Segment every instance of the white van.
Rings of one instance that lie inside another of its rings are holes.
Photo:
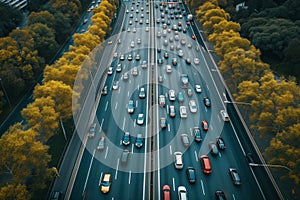
[[[230,121],[229,115],[228,114],[225,110],[221,110],[220,113],[222,117],[223,120],[226,121]]]

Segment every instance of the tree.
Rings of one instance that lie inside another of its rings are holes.
[[[29,200],[31,199],[31,195],[24,184],[17,184],[11,183],[7,185],[0,188],[0,199],[4,199],[9,200],[9,199],[20,200]]]
[[[58,48],[58,45],[55,39],[55,34],[54,30],[48,27],[47,25],[39,23],[36,23],[29,26],[27,27],[33,32],[33,36],[35,43],[35,47],[38,51],[38,54],[44,58],[47,62],[51,60],[55,54]]]
[[[30,104],[25,108],[21,112],[23,117],[31,128],[40,134],[40,138],[42,141],[46,141],[52,136],[53,136],[57,129],[59,125],[58,121],[59,116],[57,112],[55,110],[55,104],[54,100],[50,97],[45,98],[44,97],[40,98],[36,98],[34,102]]]
[[[37,85],[34,90],[34,97],[35,99],[45,97],[50,97],[54,100],[55,104],[55,111],[59,113],[59,116],[63,119],[67,119],[72,116],[72,95],[73,91],[71,87],[67,85],[60,81],[51,80],[43,83],[45,84],[43,85]]]
[[[55,25],[54,23],[55,19],[53,15],[50,12],[46,11],[41,11],[39,12],[32,12],[28,17],[28,24],[29,26],[34,24],[37,23],[41,23],[46,25],[50,28],[55,29]]]
[[[2,13],[2,15],[0,15],[0,37],[4,37],[6,36],[22,22],[23,18],[21,11],[13,8],[10,6],[4,3],[0,2],[0,13]]]
[[[46,66],[44,73],[44,81],[48,81],[52,80],[61,81],[70,86],[73,87],[74,82],[77,74],[80,68],[80,66],[78,66],[66,64],[67,65],[63,65],[58,68],[56,68],[52,66]]]
[[[2,172],[6,172],[12,177],[11,180],[14,184],[25,184],[28,180],[28,178],[39,176],[39,179],[32,179],[31,182],[33,184],[37,183],[41,185],[33,187],[32,190],[35,190],[39,188],[45,188],[45,183],[40,179],[46,179],[50,176],[47,172],[47,165],[51,158],[47,151],[48,151],[48,147],[37,141],[38,133],[32,129],[23,130],[22,124],[18,123],[10,127],[8,131],[4,133],[0,139],[0,148],[2,155],[0,159],[0,168]]]
[[[70,20],[70,24],[73,25],[77,22],[80,17],[80,15],[79,13],[81,9],[80,1],[78,0],[71,0],[73,1],[65,0],[52,0],[51,2],[51,6],[53,9],[62,13]]]
[[[54,21],[55,31],[55,35],[56,41],[60,44],[62,44],[67,36],[71,31],[71,26],[70,21],[63,13],[56,11],[54,14],[55,19]]]
[[[300,172],[299,168],[300,164],[300,145],[299,147],[300,141],[300,124],[298,123],[293,125],[286,128],[286,129],[279,133],[271,140],[270,145],[265,151],[264,154],[269,160],[270,165],[271,164],[281,164],[281,165],[289,167],[293,171],[289,171],[281,178],[290,178],[294,180],[295,184],[299,184],[300,180]]]

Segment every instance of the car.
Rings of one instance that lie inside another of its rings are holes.
[[[103,88],[101,93],[103,94],[101,95],[107,95],[108,93],[108,88],[106,84]]]
[[[195,90],[197,93],[201,93],[202,91],[201,86],[198,84],[195,85]]]
[[[157,32],[156,37],[159,38],[161,37],[161,32]],[[158,18],[157,20],[159,20]]]
[[[133,18],[133,14],[130,14],[130,18]]]
[[[122,71],[122,67],[121,63],[118,63],[117,67],[116,68],[116,72],[121,72]]]
[[[133,58],[131,54],[129,54],[127,58],[129,62],[130,61],[133,59]]]
[[[209,127],[208,122],[206,120],[202,120],[202,127],[204,131],[208,131]]]
[[[135,45],[134,41],[131,41],[130,47],[133,48],[135,47]]]
[[[223,138],[219,136],[216,138],[216,142],[218,149],[222,150],[226,149],[226,146]]]
[[[195,65],[199,65],[200,61],[199,58],[194,58],[194,63]]]
[[[133,23],[131,19],[129,22],[129,25],[132,25]]]
[[[197,108],[196,101],[194,100],[190,100],[189,103],[189,108],[191,112],[192,113],[196,113],[197,112]]]
[[[147,27],[145,28],[145,32],[149,32],[149,29],[151,28]]]
[[[208,146],[212,155],[218,155],[219,152],[217,147],[215,143],[213,142],[209,142]]]
[[[63,196],[61,192],[59,191],[53,191],[52,195],[51,196],[51,200],[62,200],[63,198]]]
[[[168,46],[168,40],[164,40],[163,43],[164,46]]]
[[[158,65],[162,65],[163,64],[163,60],[159,58],[157,61]]]
[[[174,51],[174,45],[170,45],[170,51]]]
[[[165,97],[164,95],[160,95],[159,98],[159,102],[160,106],[164,107],[166,102]]]
[[[170,37],[169,40],[170,43],[174,42],[174,41],[173,37]]]
[[[180,84],[181,88],[188,88],[189,86],[189,79],[187,74],[181,74],[180,77]]]
[[[175,169],[183,169],[184,164],[183,163],[183,157],[181,152],[177,151],[178,152],[174,152],[174,161]]]
[[[165,68],[167,73],[171,73],[172,72],[172,68],[171,65],[166,65]]]
[[[160,117],[160,127],[163,128],[161,129],[166,128],[166,118],[162,117],[161,119]]]
[[[181,140],[184,146],[184,147],[188,147],[190,144],[189,138],[187,134],[181,134]]]
[[[129,75],[128,72],[125,72],[123,75],[123,80],[128,80],[129,79]]]
[[[111,75],[113,72],[113,68],[111,67],[109,67],[107,73],[109,75]]]
[[[93,138],[95,136],[96,128],[96,123],[94,123],[90,126],[89,131],[88,137],[90,138]]]
[[[251,164],[255,163],[253,156],[253,154],[252,153],[248,153],[246,154],[246,158],[248,162],[249,163],[253,163]]]
[[[181,45],[185,45],[186,43],[186,39],[184,38],[183,37],[180,41]]]
[[[201,142],[202,141],[202,137],[200,128],[198,127],[194,127],[193,130],[194,140],[197,142]]]
[[[130,153],[128,149],[124,149],[122,152],[121,157],[120,161],[121,159],[121,164],[123,165],[127,164],[129,156]]]
[[[137,134],[135,145],[137,148],[141,148],[143,145],[143,138],[142,134]]]
[[[130,28],[129,29],[128,27],[127,32],[130,32]]]
[[[132,32],[135,33],[136,33],[137,29],[135,28],[133,28]]]
[[[224,110],[221,110],[220,113],[223,120],[224,121],[229,122],[230,120],[228,113]]]
[[[113,57],[116,58],[118,57],[118,53],[116,52],[114,52]]]
[[[193,95],[192,89],[188,88],[187,91],[187,95],[190,97],[194,96]]]
[[[181,48],[178,52],[178,56],[181,57],[185,56],[184,55],[183,49],[182,51]]]
[[[177,96],[178,96],[178,101],[182,103],[183,101],[184,103],[184,96],[182,92],[179,92]]]
[[[187,118],[187,110],[185,106],[180,106],[180,117],[183,118]]]
[[[188,46],[187,47],[191,49],[192,48],[192,44],[190,43],[186,45]]]
[[[203,100],[205,106],[207,107],[211,107],[211,102],[209,98],[208,97],[204,97]]]
[[[172,62],[173,66],[177,66],[177,59],[176,58],[172,58]]]
[[[141,67],[145,69],[146,67],[147,69],[147,61],[145,60],[143,60],[141,66]]]
[[[134,111],[134,101],[133,100],[129,100],[128,107],[127,109],[129,114],[132,114]]]
[[[143,87],[141,87],[139,91],[139,98],[141,98],[141,99],[145,98],[146,94],[145,93],[145,88]]]
[[[108,40],[108,44],[111,45],[112,44],[112,40]]]
[[[110,189],[112,182],[112,175],[110,174],[104,174],[103,178],[102,179],[100,187],[102,189],[100,189],[102,193],[107,193],[111,190]]]
[[[172,89],[170,89],[169,92],[169,100],[171,101],[175,101],[176,99],[175,91]]]
[[[160,53],[161,53],[161,48],[157,48],[157,52]]]
[[[182,26],[182,24],[179,20],[178,25],[178,26]]]
[[[130,133],[128,132],[124,132],[122,143],[122,144],[126,146],[130,144]]]
[[[186,170],[186,175],[189,183],[195,183],[196,181],[196,173],[194,168],[192,167],[188,167]]]
[[[212,168],[211,166],[209,157],[206,155],[201,155],[200,157],[202,169],[203,169],[203,173],[206,174],[211,174],[212,172]]]
[[[178,199],[181,200],[187,200],[188,199],[187,196],[187,191],[185,187],[183,186],[178,186]]]
[[[139,125],[143,125],[144,121],[144,114],[140,113],[139,115],[138,113],[137,121],[138,126]]]
[[[131,73],[133,76],[137,76],[138,74],[138,69],[139,68],[136,67],[132,68]]]
[[[97,150],[103,150],[105,146],[105,137],[103,136],[101,136],[98,143]]]
[[[139,24],[143,24],[143,20],[141,19],[140,18]]]
[[[229,168],[229,172],[233,182],[233,184],[238,186],[242,184],[239,174],[237,171],[237,169],[233,168]]]
[[[135,59],[137,61],[141,60],[140,59],[140,55],[138,54],[136,54]]]
[[[159,75],[158,78],[158,82],[161,83],[162,83],[164,79],[163,76]]]
[[[169,185],[164,185],[162,188],[163,196],[163,200],[170,200],[171,198],[171,189]]]
[[[197,36],[193,35],[190,37],[195,40],[197,38],[195,37]]]
[[[226,200],[226,197],[224,192],[220,190],[219,190],[215,192],[216,199],[219,200]]]
[[[124,54],[121,54],[120,57],[120,61],[126,60],[125,59],[125,58]]]
[[[191,59],[190,58],[186,58],[186,64],[190,65],[191,63]]]
[[[113,90],[117,90],[119,87],[119,82],[118,81],[114,81],[113,84],[112,88]]]
[[[166,58],[166,60],[169,56],[167,52],[164,52],[164,58]]]
[[[170,117],[175,117],[176,116],[175,107],[174,105],[170,105],[169,108],[169,113]]]

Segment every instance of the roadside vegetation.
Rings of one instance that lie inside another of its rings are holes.
[[[294,186],[299,192],[300,170],[300,109],[299,105],[300,99],[300,88],[297,84],[294,78],[275,77],[268,64],[262,61],[260,49],[256,48],[256,42],[253,42],[244,37],[241,37],[241,27],[239,23],[232,21],[229,13],[225,11],[222,7],[226,7],[226,1],[211,0],[209,1],[199,1],[200,7],[196,10],[197,18],[202,25],[208,38],[209,42],[213,43],[215,52],[219,56],[220,60],[218,64],[221,72],[232,94],[237,102],[247,102],[252,104],[239,106],[241,110],[246,114],[245,119],[250,127],[251,132],[254,134],[256,141],[262,140],[268,146],[260,146],[267,163],[286,166],[293,171],[277,170],[283,181],[278,182],[281,186],[285,185],[290,191]],[[261,24],[261,29],[259,30],[248,24],[250,32],[256,31],[260,34],[270,28],[267,24],[266,28]],[[273,42],[269,40],[265,45],[270,45],[274,53],[278,48],[274,47],[276,41]],[[271,34],[280,35],[276,27]],[[286,42],[286,48],[291,45],[290,42]],[[281,25],[273,21],[275,27]],[[297,28],[289,28],[296,33]],[[265,23],[271,25],[271,19]],[[251,37],[256,38],[251,32]],[[267,33],[265,37],[271,37]],[[294,38],[295,42],[298,39]]]
[[[22,110],[22,115],[28,124],[24,125],[18,123],[10,127],[8,131],[4,133],[0,139],[0,151],[2,155],[0,159],[1,178],[0,199],[41,199],[41,196],[35,196],[37,192],[48,187],[51,181],[58,175],[56,166],[48,166],[51,161],[51,156],[48,152],[49,148],[48,141],[60,132],[59,127],[60,121],[67,122],[72,116],[72,100],[73,86],[77,72],[80,68],[82,63],[92,50],[103,41],[106,34],[110,31],[110,27],[116,8],[117,1],[102,0],[100,5],[92,11],[95,13],[92,19],[93,24],[86,33],[74,35],[74,46],[70,46],[69,51],[66,53],[52,65],[47,65],[44,72],[43,84],[37,85],[34,90],[33,102]],[[0,59],[1,66],[5,63],[19,68],[19,73],[14,75],[15,79],[21,82],[14,85],[15,88],[20,87],[27,77],[28,81],[34,81],[34,74],[42,71],[41,67],[44,62],[51,58],[48,54],[54,53],[57,48],[57,36],[53,28],[56,27],[55,23],[52,19],[57,19],[48,11],[42,11],[38,13],[32,13],[29,19],[29,25],[25,29],[19,30],[14,30],[8,37],[0,39],[1,53],[2,59]],[[69,2],[57,0],[51,2],[52,7],[56,12],[61,11],[58,15],[63,14],[65,18],[70,25],[80,18],[80,1],[75,1]],[[24,76],[24,62],[28,62],[27,68],[29,76]],[[6,77],[9,77],[13,70],[7,68]],[[67,6],[69,12],[64,12],[63,8]],[[17,75],[21,75],[25,78],[17,78]],[[33,36],[33,40],[30,40],[31,36]],[[14,37],[17,33],[18,37]]]

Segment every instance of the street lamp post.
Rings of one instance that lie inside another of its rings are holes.
[[[233,104],[238,104],[247,105],[251,105],[251,103],[243,102],[238,102],[225,100],[224,103]]]
[[[10,108],[11,108],[11,103],[9,99],[8,95],[2,82],[2,81],[1,77],[0,80],[1,86],[3,90],[8,103]]]
[[[257,167],[270,167],[279,168],[283,168],[291,172],[294,171],[286,166],[280,165],[265,164],[250,163],[249,164],[250,166]]]

